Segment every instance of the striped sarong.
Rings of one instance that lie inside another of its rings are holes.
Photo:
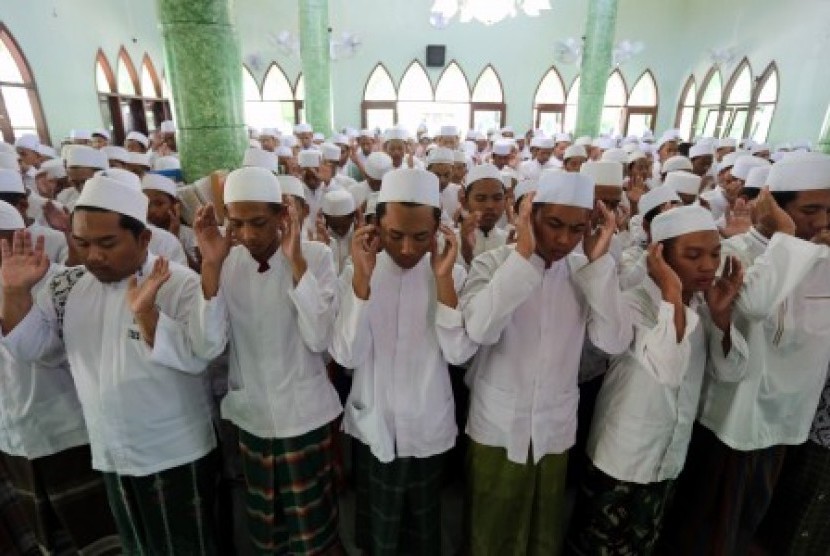
[[[489,447],[470,440],[468,444],[467,510],[468,514],[465,518],[465,534],[469,552],[473,556],[515,556],[559,554],[562,546],[566,511],[565,494],[568,453],[546,455],[536,464],[529,456],[526,464],[519,464],[509,461],[505,448]]]
[[[3,455],[11,482],[18,491],[21,504],[40,544],[55,554],[77,553],[99,556],[121,553],[121,547],[115,522],[108,504],[106,491],[101,474],[91,468],[91,454],[88,444],[64,450],[52,455],[30,460],[23,457]]]
[[[218,455],[214,452],[193,462],[143,477],[123,476],[112,473],[103,474],[109,500],[121,539],[124,554],[131,556],[217,555],[213,514],[214,494],[217,483]]]
[[[622,481],[609,476],[589,462],[578,494],[567,540],[569,553],[580,555],[626,555],[647,556],[653,553],[658,537],[664,514],[673,492],[673,481],[669,480],[646,484],[640,484]]]
[[[27,518],[16,489],[10,481],[5,471],[5,464],[0,469],[0,554],[10,556],[38,556],[42,554],[35,535]]]
[[[300,554],[312,556],[339,549],[338,510],[332,461],[332,436],[330,423],[298,437],[276,439],[262,439],[240,429],[240,445],[246,485],[247,520],[253,549],[260,554]]]
[[[357,454],[357,472],[355,529],[357,546],[375,556],[391,556],[400,554],[406,549],[407,553],[419,555],[439,555],[441,551],[441,495],[446,459],[446,453],[424,458],[405,457],[395,459],[389,463],[383,463],[372,454],[370,448],[356,439],[354,443]]]
[[[808,440],[804,445],[788,447],[784,465],[768,512],[759,529],[759,544],[765,548],[768,554],[784,556],[806,556],[830,554],[830,450]]]
[[[676,490],[672,505],[666,516],[663,532],[658,546],[662,553],[680,556],[685,555],[741,555],[747,553],[754,535],[769,506],[781,469],[786,451],[784,445],[749,451],[737,451],[724,444],[708,429],[696,422],[684,468],[676,482]]]

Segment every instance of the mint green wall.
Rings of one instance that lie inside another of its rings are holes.
[[[777,61],[781,79],[778,110],[772,122],[769,140],[817,139],[830,96],[830,72],[822,55],[830,50],[830,3],[825,0],[800,0],[797,4],[775,0],[694,0],[620,0],[616,39],[642,40],[646,45],[645,51],[620,67],[629,89],[646,67],[657,77],[660,102],[657,131],[673,126],[680,89],[691,72],[700,83],[710,65],[707,52],[709,48],[733,46],[740,57],[747,56],[756,77],[770,61]],[[432,29],[427,20],[432,0],[330,0],[330,23],[336,36],[346,30],[359,36],[362,42],[356,57],[331,62],[335,126],[360,124],[360,103],[366,79],[378,61],[383,62],[397,83],[412,59],[424,60],[426,44],[446,44],[448,61],[457,60],[471,84],[489,62],[495,67],[505,87],[509,123],[522,129],[531,123],[532,100],[539,81],[553,62],[553,44],[558,39],[582,36],[586,3],[580,0],[552,0],[554,9],[535,19],[520,16],[487,28],[479,23],[453,24],[443,30]],[[0,17],[22,46],[36,77],[52,137],[56,141],[73,127],[95,127],[101,123],[94,87],[94,56],[101,46],[114,66],[119,47],[124,44],[136,64],[147,51],[159,69],[162,64],[161,41],[152,0],[73,0],[69,2],[0,0]],[[285,56],[269,37],[285,29],[297,34],[297,0],[234,0],[232,9],[240,34],[243,58],[257,53],[265,63],[253,73],[260,83],[269,61],[276,59],[293,83],[301,70],[299,56]],[[568,87],[579,68],[557,65]],[[434,86],[441,70],[429,69]],[[738,60],[723,73],[727,80]]]

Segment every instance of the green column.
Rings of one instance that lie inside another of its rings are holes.
[[[241,74],[241,52],[235,28],[231,22],[229,0],[156,0],[164,46],[167,77],[172,92],[177,128],[177,144],[186,181],[191,182],[218,169],[233,169],[240,165],[244,150],[247,146],[247,136],[244,122]]]
[[[328,0],[298,0],[299,7],[300,51],[305,88],[304,110],[306,120],[314,129],[327,135],[332,132],[333,123],[330,63]]]
[[[612,62],[617,10],[617,0],[589,0],[585,37],[582,59],[577,119],[575,136],[585,135],[596,136],[599,130],[606,86]]]

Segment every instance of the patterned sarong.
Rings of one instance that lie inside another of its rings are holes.
[[[0,466],[0,554],[11,556],[40,556],[42,553],[22,506],[16,489],[9,480],[2,466]]]

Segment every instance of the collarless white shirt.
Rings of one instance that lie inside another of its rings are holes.
[[[48,224],[43,213],[43,206],[50,200],[40,195],[36,189],[32,189],[28,197],[29,205],[27,213],[35,222],[47,228]],[[56,200],[52,200],[52,204],[56,206],[59,210],[63,210],[63,205]]]
[[[454,445],[457,429],[455,422],[454,404],[447,363],[461,364],[472,356],[477,347],[466,335],[461,312],[438,303],[435,280],[428,253],[410,270],[399,268],[385,252],[380,252],[371,279],[371,292],[368,301],[355,297],[352,285],[353,266],[347,266],[340,280],[340,304],[330,350],[332,357],[343,366],[354,369],[354,380],[344,413],[344,431],[369,446],[379,461],[389,462],[398,457],[427,457],[446,452]],[[457,290],[462,286],[466,273],[457,264],[452,275]]]
[[[461,206],[459,198],[459,193],[463,187],[460,184],[450,183],[444,190],[440,192],[440,202],[441,208],[451,221]]]
[[[50,262],[60,264],[64,263],[68,255],[68,246],[66,236],[62,233],[49,227],[43,226],[36,222],[27,227],[32,236],[33,240],[40,236],[44,236],[44,247],[45,253]]]
[[[194,350],[196,338],[190,334],[190,325],[201,296],[199,276],[185,267],[171,263],[171,276],[158,292],[156,303],[160,313],[152,349],[142,338],[126,299],[128,279],[115,283],[102,283],[88,272],[76,282],[66,300],[63,326],[58,322],[50,291],[41,289],[31,312],[2,340],[12,353],[24,360],[56,357],[64,348],[80,400],[89,436],[94,469],[128,476],[144,476],[194,461],[209,453],[216,445],[209,404],[201,373],[208,362]],[[151,271],[155,258],[149,254],[138,277],[141,282]],[[63,342],[59,336],[59,329],[63,331]]]
[[[148,248],[153,255],[160,256],[186,267],[188,264],[184,249],[178,237],[166,230],[152,225],[147,225],[152,234]]]
[[[462,303],[466,326],[470,338],[481,345],[468,376],[471,394],[467,432],[474,441],[486,445],[506,448],[508,460],[524,465],[530,456],[537,463],[544,455],[566,452],[575,442],[579,360],[586,331],[594,345],[608,353],[617,354],[628,348],[632,338],[630,318],[622,302],[613,258],[607,254],[589,265],[585,256],[572,254],[546,268],[542,259],[535,254],[528,260],[516,252],[513,245],[483,253],[474,260],[463,292]]]
[[[351,242],[354,234],[353,225],[345,236],[338,236],[333,230],[329,230],[330,239],[329,242],[329,248],[331,249],[335,266],[335,271],[338,276],[340,275],[348,262],[350,255]]]
[[[496,226],[486,234],[479,228],[475,228],[475,243],[473,247],[473,259],[485,252],[500,248],[506,244],[509,232]],[[457,263],[468,269],[470,265],[466,263],[460,249],[460,229],[456,229],[455,233],[459,240],[459,247]],[[438,247],[442,248],[443,244]]]

